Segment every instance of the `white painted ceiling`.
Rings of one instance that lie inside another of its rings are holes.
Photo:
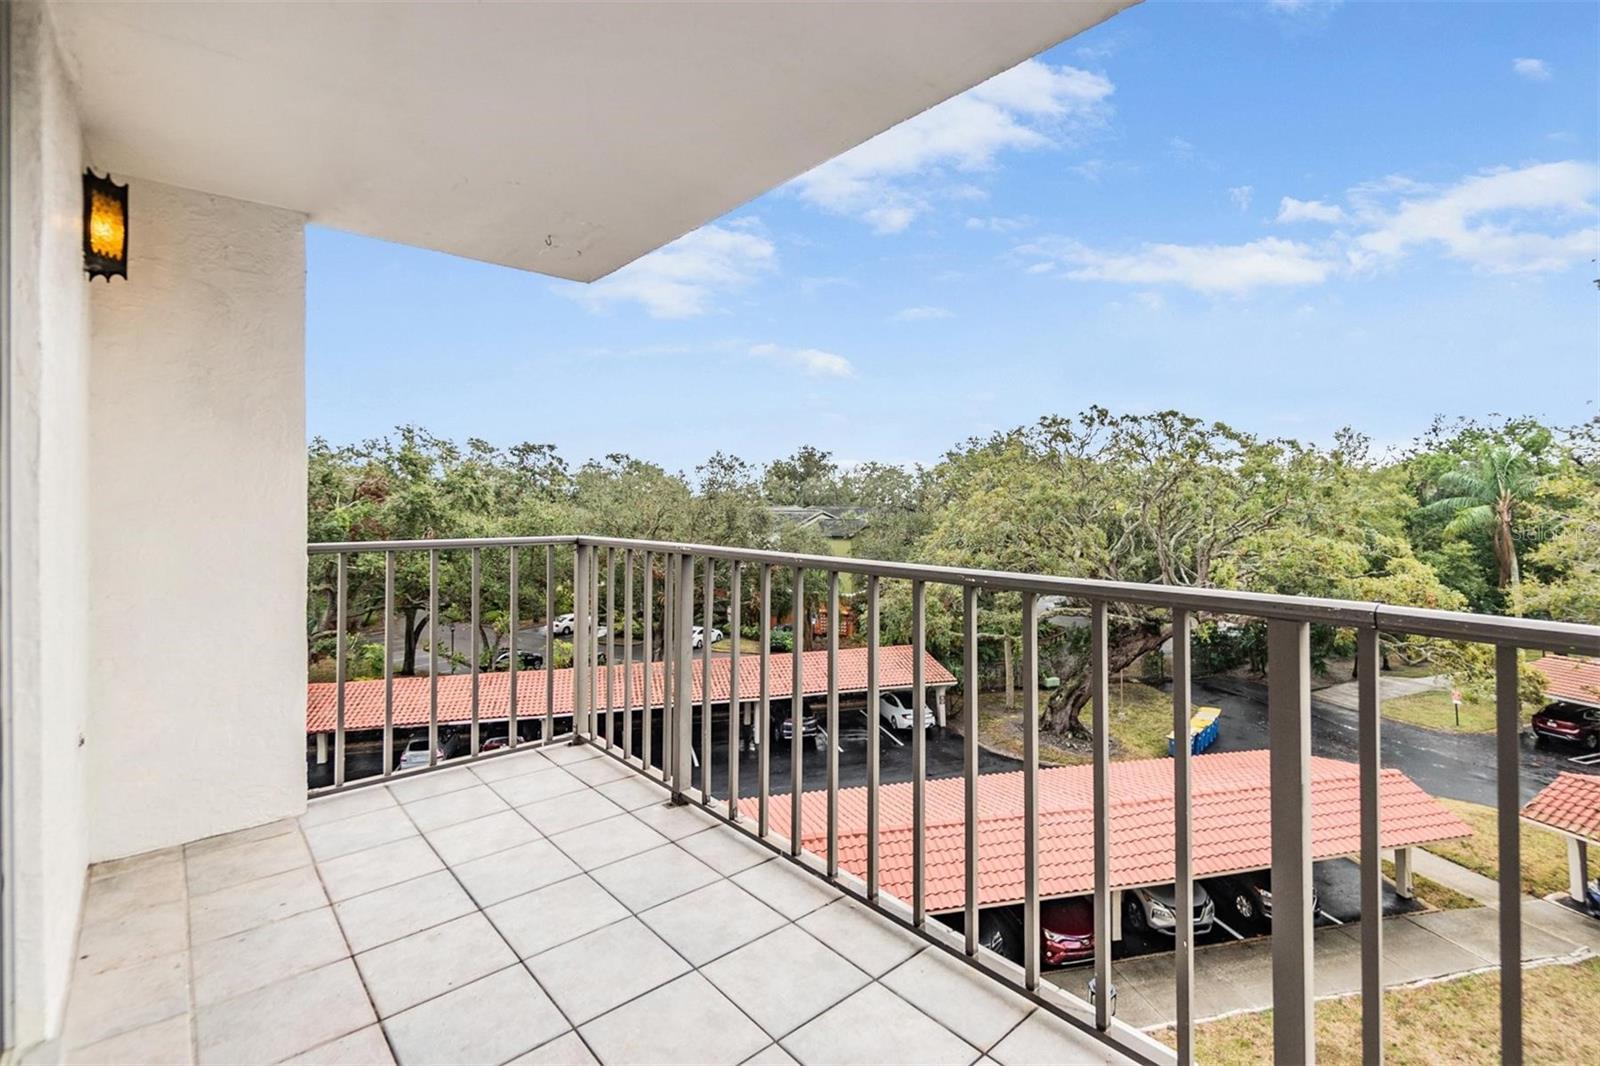
[[[576,280],[594,280],[831,157],[1110,16],[1134,0],[1063,2],[840,3],[795,0],[769,3],[54,3],[53,16],[78,87],[89,152],[97,167],[304,212],[316,221],[353,232]]]

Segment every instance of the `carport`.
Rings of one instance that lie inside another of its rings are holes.
[[[1562,771],[1552,783],[1538,793],[1520,812],[1523,820],[1550,830],[1565,838],[1568,846],[1569,896],[1580,904],[1585,902],[1585,889],[1588,879],[1588,849],[1590,844],[1600,844],[1600,776]]]
[[[1204,878],[1266,870],[1271,867],[1269,758],[1266,750],[1199,755],[1192,762],[1194,876]],[[1114,939],[1120,939],[1121,894],[1127,890],[1171,884],[1175,877],[1173,762],[1167,758],[1114,762],[1110,769],[1110,877]],[[1041,769],[1039,776],[1039,874],[1041,900],[1083,895],[1094,892],[1093,769],[1084,765]],[[979,907],[1014,905],[1024,900],[1023,773],[990,773],[978,777]],[[1383,850],[1394,850],[1399,893],[1409,895],[1411,848],[1470,835],[1470,828],[1397,769],[1384,769],[1380,782],[1380,839]],[[965,906],[965,810],[962,778],[944,778],[926,782],[926,889],[929,914],[960,912]],[[1314,756],[1311,760],[1312,853],[1314,861],[1358,854],[1360,840],[1358,767],[1353,763]],[[882,891],[908,900],[911,896],[913,840],[912,785],[882,785],[879,798],[879,874]],[[867,865],[867,789],[857,788],[839,791],[839,854],[842,867],[865,878]],[[802,798],[802,844],[812,850],[825,847],[827,794],[809,790]],[[788,834],[786,804],[769,809],[774,833]],[[754,814],[753,800],[741,804]]]

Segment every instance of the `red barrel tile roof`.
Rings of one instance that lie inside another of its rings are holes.
[[[382,729],[384,719],[384,682],[380,679],[346,682],[346,730]],[[426,724],[429,717],[430,677],[394,677],[394,719],[396,726]],[[466,722],[471,718],[471,675],[460,674],[439,676],[439,722]],[[329,682],[307,684],[306,733],[331,732],[335,729],[337,684]],[[479,674],[480,721],[506,720],[510,704],[508,672]],[[879,676],[882,689],[909,689],[912,683],[912,648],[906,645],[881,647],[879,655]],[[546,671],[524,670],[518,672],[518,718],[542,717],[545,713]],[[863,694],[867,688],[867,650],[852,647],[838,652],[838,683],[841,694]],[[827,693],[827,651],[803,651],[804,695],[815,696]],[[792,653],[773,653],[770,657],[769,689],[772,699],[788,699],[792,693]],[[554,715],[570,717],[574,704],[572,668],[554,670]],[[731,687],[731,658],[715,656],[711,662],[712,703],[728,701]],[[759,654],[745,652],[740,659],[740,699],[755,700],[759,683]],[[611,679],[614,706],[622,707],[624,666],[599,667],[597,696],[603,705],[608,672]],[[930,688],[954,685],[955,677],[931,655],[924,655],[925,682]],[[661,707],[663,668],[660,662],[651,664],[652,707]],[[701,659],[697,653],[690,675],[694,702],[701,700]],[[634,663],[632,683],[636,701],[641,698],[645,666]]]
[[[1537,794],[1521,811],[1523,818],[1592,840],[1600,844],[1600,776],[1562,771],[1553,782]]]
[[[1591,706],[1600,707],[1600,660],[1595,660],[1566,656],[1547,655],[1532,663],[1532,667],[1544,674],[1547,682],[1547,693],[1550,698]]]
[[[1194,870],[1203,877],[1270,867],[1269,755],[1262,750],[1196,756],[1193,761]],[[1169,758],[1117,762],[1111,765],[1111,883],[1113,888],[1171,883],[1174,879],[1173,763]],[[1042,899],[1093,891],[1092,766],[1042,768],[1040,775],[1040,878]],[[979,897],[985,907],[1024,899],[1022,773],[983,774],[979,780]],[[927,781],[926,887],[931,912],[960,909],[964,904],[964,785],[960,777]],[[1313,857],[1321,860],[1359,851],[1359,786],[1357,765],[1314,756],[1311,761]],[[1380,779],[1383,847],[1414,845],[1470,835],[1470,828],[1399,771],[1386,768]],[[880,875],[883,891],[911,900],[912,786],[905,783],[880,788]],[[866,873],[866,788],[840,789],[840,865],[861,877]],[[808,791],[802,797],[803,842],[808,850],[822,855],[826,849],[826,791]],[[776,797],[769,808],[774,833],[788,836],[788,798]],[[755,800],[745,799],[740,808],[754,818]]]

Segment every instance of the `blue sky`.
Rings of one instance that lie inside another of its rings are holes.
[[[1600,413],[1600,113],[1596,4],[1147,4],[1141,5],[761,198],[604,280],[587,287],[312,227],[308,234],[308,431],[341,442],[381,434],[406,421],[456,439],[553,442],[573,461],[622,451],[685,471],[718,449],[758,463],[814,443],[844,461],[930,462],[959,440],[1096,404],[1127,412],[1175,408],[1263,433],[1323,441],[1345,424],[1392,444],[1423,430],[1434,415],[1532,414],[1568,424]]]

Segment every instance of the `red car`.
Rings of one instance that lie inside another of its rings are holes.
[[[1592,752],[1600,749],[1600,709],[1583,707],[1564,703],[1552,703],[1534,715],[1531,721],[1533,731],[1537,739],[1552,739],[1575,743]]]
[[[1052,967],[1092,960],[1094,956],[1094,922],[1092,906],[1089,897],[1074,897],[1043,902],[1040,909],[1043,964]]]

